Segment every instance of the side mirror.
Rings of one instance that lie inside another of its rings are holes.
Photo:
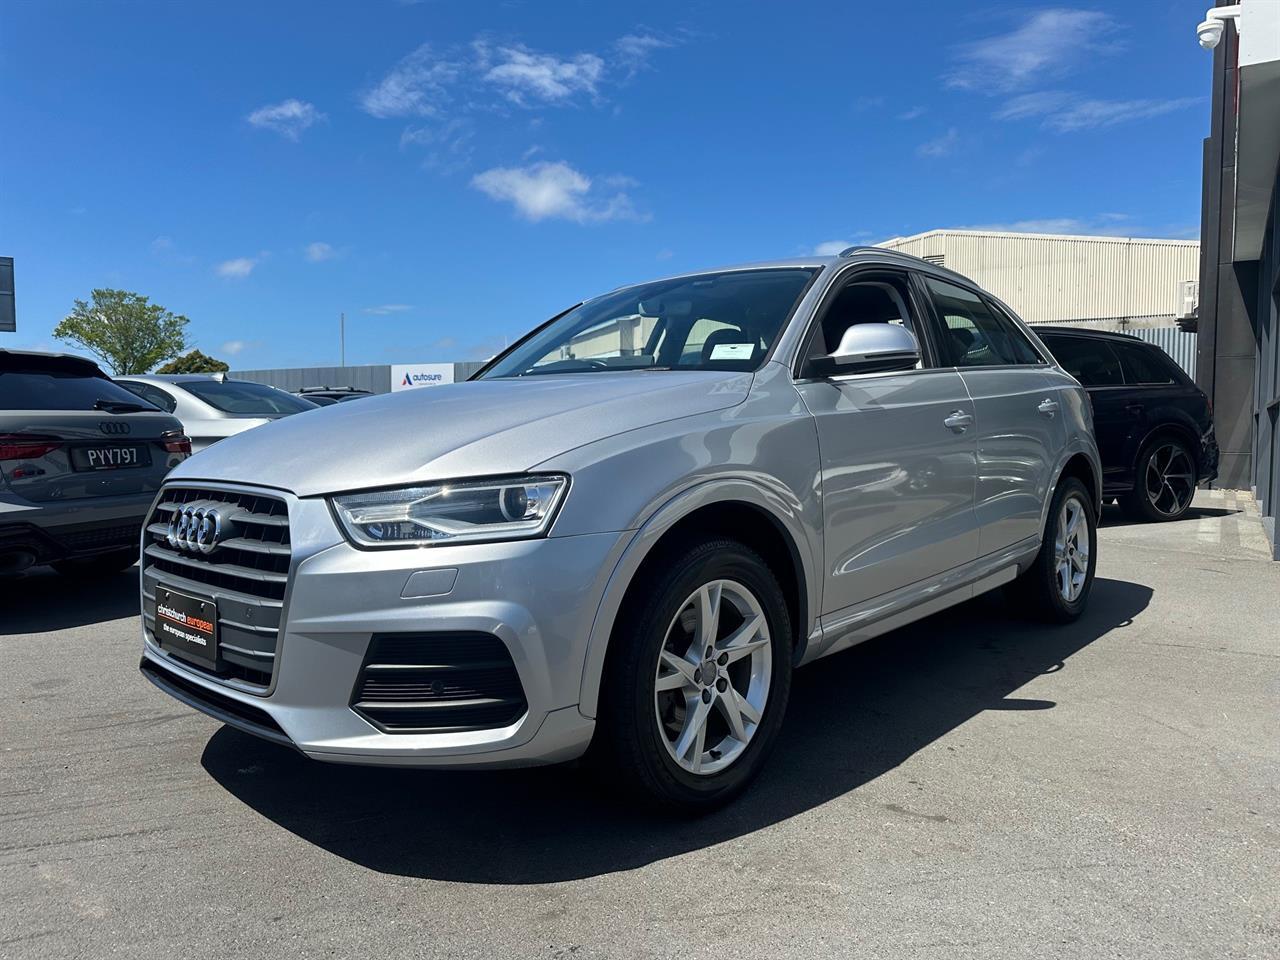
[[[809,364],[809,371],[812,376],[825,377],[841,374],[884,372],[913,369],[920,360],[919,344],[911,331],[898,324],[874,322],[853,325],[845,331],[838,347],[832,354],[813,358]]]

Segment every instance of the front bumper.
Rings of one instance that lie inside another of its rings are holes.
[[[288,502],[294,560],[284,601],[274,676],[266,691],[219,679],[160,648],[144,617],[143,673],[169,694],[229,724],[293,746],[314,759],[340,762],[407,765],[508,766],[554,763],[580,755],[589,743],[594,723],[577,710],[588,638],[606,583],[631,534],[610,533],[499,543],[397,550],[358,550],[340,535],[324,499],[297,499],[271,491]],[[499,638],[510,653],[528,708],[520,718],[501,728],[439,732],[384,732],[352,708],[353,694],[374,635],[483,633]]]
[[[1201,437],[1201,442],[1198,483],[1204,484],[1214,481],[1218,474],[1220,450],[1213,425]]]

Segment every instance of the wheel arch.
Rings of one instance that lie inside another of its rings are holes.
[[[1130,468],[1134,481],[1134,489],[1137,490],[1139,460],[1144,450],[1152,441],[1164,436],[1169,436],[1184,442],[1195,465],[1197,473],[1197,483],[1203,466],[1201,459],[1201,447],[1198,433],[1195,427],[1179,418],[1170,418],[1153,425],[1136,444],[1132,453]]]
[[[1101,517],[1101,503],[1103,484],[1100,460],[1096,447],[1087,445],[1077,440],[1064,451],[1054,472],[1052,482],[1045,492],[1041,528],[1042,532],[1048,521],[1048,512],[1054,493],[1064,478],[1070,476],[1080,479],[1090,494],[1096,516]]]
[[[579,709],[585,716],[595,717],[604,669],[617,618],[633,586],[644,578],[646,568],[679,543],[695,537],[728,536],[759,552],[776,575],[787,599],[797,662],[802,655],[811,634],[818,603],[816,566],[796,506],[776,492],[747,479],[718,479],[686,490],[664,504],[642,525],[619,560],[604,590],[592,625],[583,668]]]

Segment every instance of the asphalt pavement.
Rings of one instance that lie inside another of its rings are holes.
[[[693,821],[657,816],[618,800],[578,767],[509,772],[448,773],[327,766],[231,730],[168,699],[139,676],[136,570],[83,586],[39,570],[0,593],[0,957],[252,958],[275,957],[665,957],[1144,958],[1280,957],[1280,753],[1277,741],[1280,563],[1269,561],[1254,507],[1246,497],[1212,491],[1178,524],[1130,525],[1109,509],[1100,535],[1098,576],[1088,615],[1071,627],[1047,628],[1010,618],[998,595],[977,600],[799,672],[785,728],[763,779],[727,810]]]

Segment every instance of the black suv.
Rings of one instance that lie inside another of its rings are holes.
[[[1138,519],[1158,521],[1179,519],[1189,509],[1196,485],[1217,477],[1219,450],[1215,435],[1210,400],[1161,348],[1128,335],[1077,328],[1036,325],[1034,329],[1059,362],[1086,388],[1093,406],[1095,431],[1103,466],[1104,497],[1116,499],[1127,513]]]

